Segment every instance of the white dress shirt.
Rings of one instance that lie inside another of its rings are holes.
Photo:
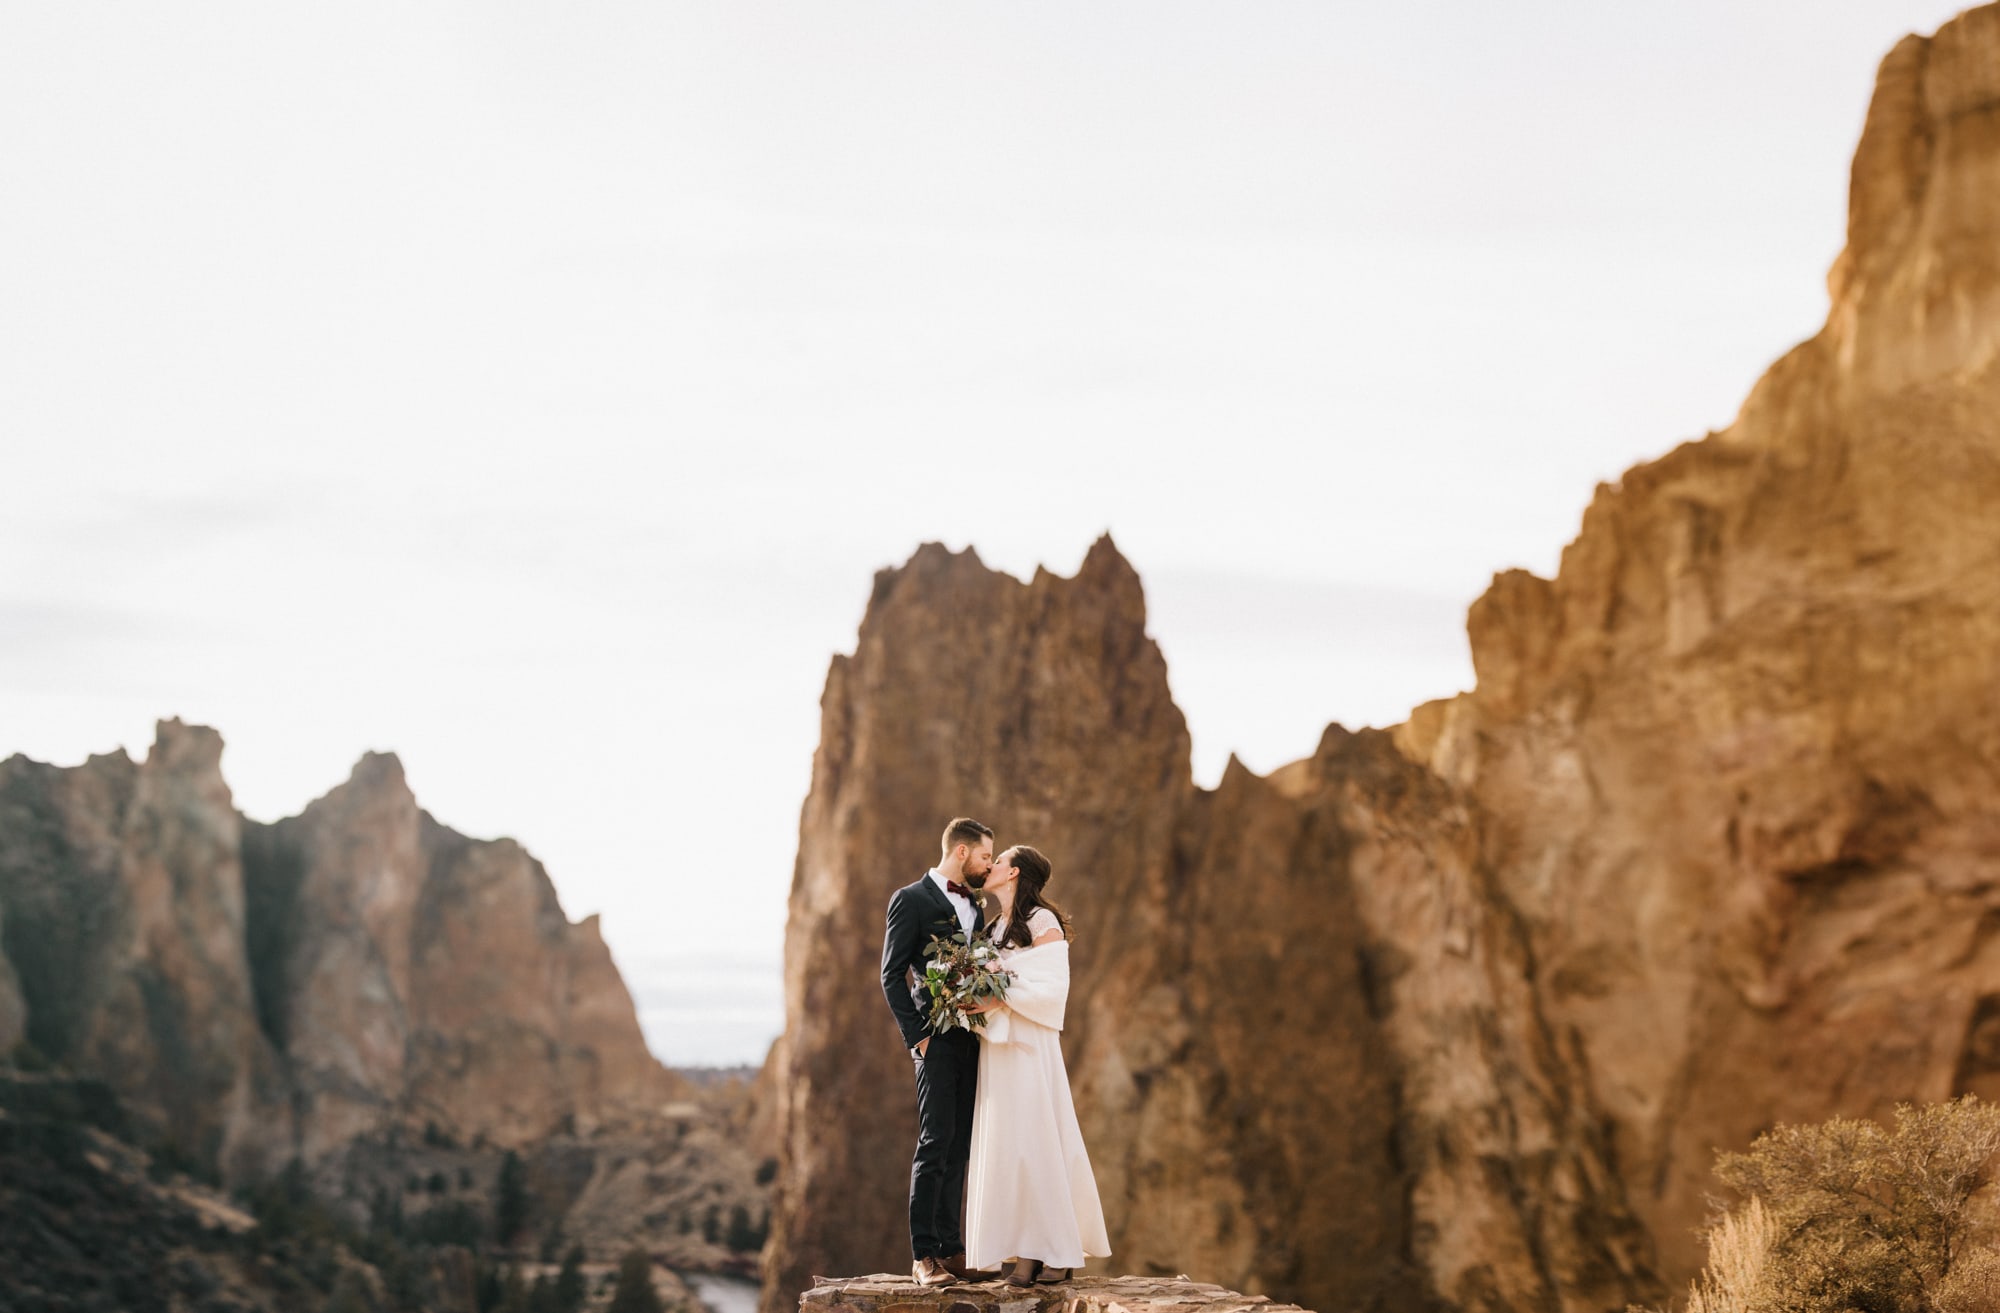
[[[964,896],[952,893],[947,887],[947,878],[935,867],[928,872],[929,877],[945,895],[952,905],[958,917],[962,930],[969,933],[974,927],[976,916],[975,910],[970,900]]]

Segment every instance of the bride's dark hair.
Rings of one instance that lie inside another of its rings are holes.
[[[1033,911],[1045,908],[1055,915],[1066,939],[1072,939],[1071,920],[1063,910],[1047,898],[1045,891],[1052,869],[1048,858],[1030,845],[1017,845],[1013,850],[1013,860],[1017,875],[1013,905],[1005,928],[997,942],[1006,947],[1026,947],[1032,945],[1033,933],[1027,925]]]

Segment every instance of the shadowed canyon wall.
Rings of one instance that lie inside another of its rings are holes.
[[[1064,1042],[1113,1236],[1112,1270],[1192,1276],[1330,1309],[1614,1310],[1678,1287],[1692,1272],[1712,1157],[1776,1121],[1886,1112],[1896,1100],[2000,1093],[2000,265],[2000,5],[1901,41],[1882,62],[1852,173],[1847,245],[1830,272],[1827,325],[1770,367],[1732,424],[1601,485],[1554,579],[1504,571],[1468,614],[1476,689],[1422,707],[1390,731],[1328,729],[1315,756],[1261,779],[1234,763],[1213,792],[1192,785],[1186,731],[1146,628],[1139,579],[1105,540],[1070,580],[1040,573],[1026,585],[933,545],[878,579],[854,652],[831,667],[789,912],[786,1035],[772,1056],[783,1164],[767,1262],[766,1313],[788,1308],[813,1275],[882,1270],[907,1261],[905,1184],[915,1131],[913,1081],[875,978],[886,898],[930,864],[943,820],[964,811],[1053,856],[1055,894],[1078,916],[1078,975]]]

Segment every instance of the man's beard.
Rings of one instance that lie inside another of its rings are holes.
[[[987,875],[983,874],[976,875],[966,874],[963,879],[963,883],[968,887],[974,890],[981,890]]]

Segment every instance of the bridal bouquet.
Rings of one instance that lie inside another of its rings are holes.
[[[965,1011],[979,1002],[1003,1000],[1011,975],[998,968],[999,954],[997,947],[983,936],[961,932],[947,937],[933,937],[927,949],[923,981],[931,999],[929,1023],[934,1032],[942,1033],[955,1027],[978,1031],[986,1025],[987,1015]]]

